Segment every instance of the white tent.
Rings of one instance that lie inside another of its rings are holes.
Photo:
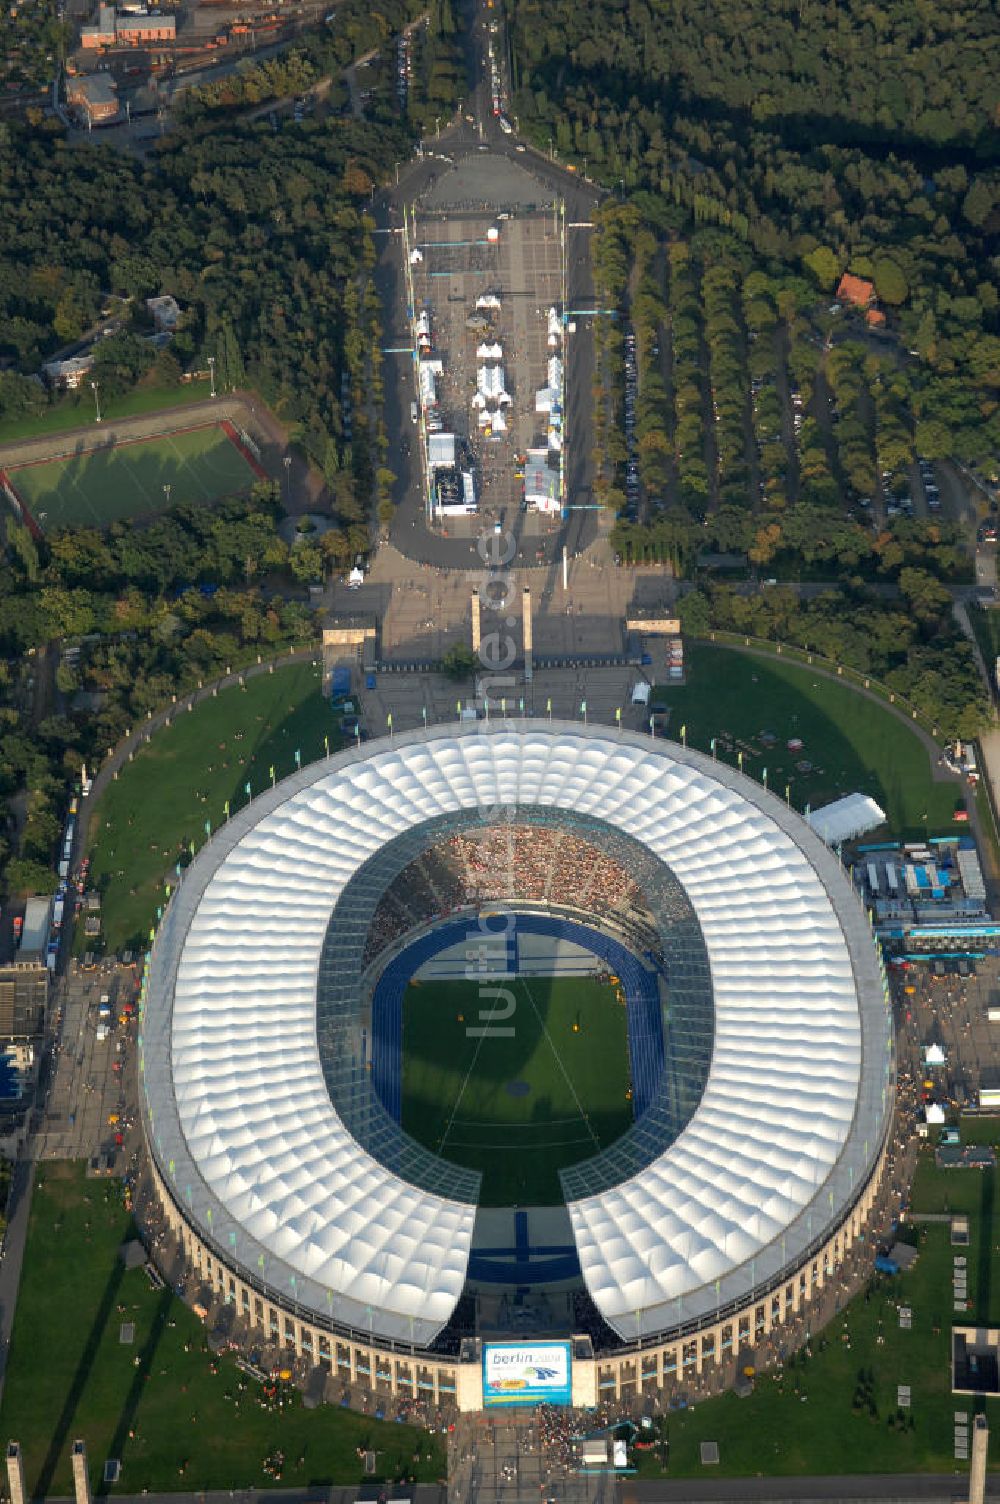
[[[924,1061],[926,1066],[943,1066],[946,1062],[947,1057],[944,1050],[939,1044],[932,1044],[926,1047],[924,1053]]]
[[[562,322],[559,314],[553,305],[548,311],[547,319],[548,335],[551,336],[560,337],[562,330]]]
[[[490,293],[478,296],[475,305],[477,310],[482,310],[491,309],[498,310],[502,307],[500,298],[494,294]]]
[[[453,433],[440,432],[430,435],[428,443],[428,466],[431,470],[454,467],[456,460],[456,439]]]
[[[502,345],[498,342],[480,344],[477,348],[476,353],[477,359],[482,360],[498,360],[502,359],[503,352]]]
[[[926,1105],[925,1112],[925,1121],[931,1125],[940,1125],[945,1122],[946,1116],[944,1108],[939,1103],[931,1102]]]
[[[814,831],[829,845],[840,844],[886,823],[886,814],[870,796],[855,792],[841,798],[810,814],[808,820]]]

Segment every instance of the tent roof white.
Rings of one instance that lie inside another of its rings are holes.
[[[201,851],[174,894],[153,946],[144,1014],[143,1083],[147,1139],[185,1214],[225,1256],[303,1307],[381,1336],[425,1344],[449,1318],[463,1288],[475,1208],[414,1187],[377,1161],[349,1135],[328,1093],[316,1042],[317,972],[331,913],[348,880],[388,841],[438,816],[531,805],[605,820],[668,864],[687,892],[707,947],[714,997],[714,1048],[703,1098],[681,1135],[640,1174],[568,1206],[585,1281],[602,1314],[624,1337],[703,1316],[783,1272],[858,1193],[878,1155],[892,1100],[891,1027],[869,925],[841,866],[785,804],[719,763],[668,742],[594,726],[500,722],[489,727],[443,725],[350,750],[301,770],[236,814]]]
[[[813,830],[829,845],[835,845],[854,838],[885,823],[886,814],[870,796],[855,791],[811,813],[808,818]]]
[[[429,435],[428,442],[428,466],[433,470],[440,468],[449,468],[454,466],[456,462],[456,438],[453,433],[442,432]]]

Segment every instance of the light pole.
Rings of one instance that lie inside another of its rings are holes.
[[[95,421],[98,423],[102,422],[99,401],[99,382],[93,379],[90,384],[94,395],[96,416]]]
[[[554,159],[553,144],[554,137],[550,136],[549,139],[549,151],[550,161]]]
[[[171,487],[171,483],[163,483],[163,489],[167,509],[169,509],[170,503]]]
[[[215,356],[208,356],[207,361],[209,367],[210,375],[211,390],[210,394],[212,398],[216,398],[215,375]]]
[[[283,461],[286,478],[286,509],[290,503],[290,470],[292,461],[290,456],[286,455]]]

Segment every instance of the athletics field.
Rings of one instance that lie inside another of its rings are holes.
[[[616,1140],[632,1123],[625,1006],[618,1000],[616,988],[591,978],[516,977],[492,981],[485,993],[480,982],[426,981],[409,985],[403,1004],[402,1127],[426,1146],[456,1164],[483,1172],[482,1205],[548,1205],[562,1202],[558,1170],[589,1157]],[[504,1014],[494,1030],[476,1035],[484,1009]],[[491,996],[501,988],[513,996],[513,1011],[509,999]]]
[[[40,530],[46,533],[64,527],[93,526],[103,528],[118,520],[149,516],[181,503],[208,505],[225,496],[247,491],[265,473],[239,441],[230,424],[213,423],[69,454],[7,469],[4,476]]]

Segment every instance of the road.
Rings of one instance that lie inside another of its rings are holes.
[[[396,182],[373,199],[380,253],[376,279],[384,310],[385,339],[385,418],[387,431],[398,436],[398,448],[391,460],[397,479],[391,541],[409,559],[438,568],[481,571],[482,561],[468,527],[458,536],[427,524],[419,466],[417,433],[410,425],[409,412],[415,393],[401,232],[404,208],[417,203],[423,210],[446,213],[450,202],[464,213],[509,210],[516,213],[564,200],[567,231],[567,303],[570,309],[594,305],[587,227],[601,192],[580,176],[502,130],[493,113],[489,76],[487,15],[496,22],[498,13],[466,4],[471,91],[462,108],[441,130],[418,146],[416,157],[397,166]],[[580,326],[567,365],[568,494],[573,502],[588,501],[590,470],[589,444],[574,445],[575,436],[587,432],[593,366],[589,328]],[[566,549],[571,557],[581,554],[596,538],[600,519],[595,511],[571,509],[561,523],[522,540],[520,518],[514,520],[518,567],[550,566]],[[506,56],[502,28],[495,37],[498,55]]]

